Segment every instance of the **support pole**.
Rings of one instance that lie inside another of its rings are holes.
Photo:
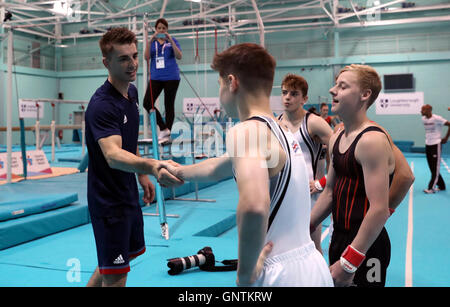
[[[155,189],[156,191],[157,208],[159,213],[159,219],[161,227],[162,232],[162,236],[167,240],[169,239],[169,231],[167,221],[164,201],[163,192],[161,187],[159,183],[156,183]],[[152,139],[153,159],[159,160],[160,158],[158,145],[158,136],[156,132],[155,134],[156,128],[156,112],[154,108],[150,112],[150,122],[152,131],[153,131],[152,135]]]
[[[56,112],[55,107],[57,106],[53,103],[51,103],[52,108],[52,112],[51,131],[51,146],[52,150],[51,155],[51,161],[54,162],[55,160],[55,138],[56,132],[55,128],[56,122]]]
[[[23,172],[23,176],[26,180],[27,178],[27,168],[26,151],[25,132],[25,127],[24,120],[23,118],[19,118],[20,124],[20,129],[21,149],[22,156]]]
[[[39,114],[40,110],[40,106],[38,101],[36,101],[36,107],[37,111],[36,114],[35,132],[36,150],[39,150],[40,148],[40,118]]]
[[[85,108],[83,104],[81,106],[82,110],[82,114],[81,131],[82,131],[81,136],[82,152],[82,156],[86,155],[85,154],[86,148],[86,136],[85,138],[86,132],[85,115]]]
[[[339,50],[340,44],[340,38],[339,33],[337,29],[335,29],[334,36],[334,56],[335,58],[339,58],[340,56],[340,48]]]
[[[145,50],[148,44],[148,24],[147,17],[148,16],[144,15],[143,28],[143,48],[142,52],[143,74],[143,78],[142,83],[143,93],[145,94],[148,84],[148,64],[145,58]],[[143,137],[144,139],[148,139],[148,121],[149,115],[146,109],[143,106]],[[148,147],[144,145],[144,153],[148,155]]]
[[[11,183],[12,175],[12,114],[12,75],[13,53],[13,32],[11,28],[8,32],[8,40],[7,63],[7,90],[6,88],[7,93],[6,102],[7,102],[6,109],[6,115],[7,131],[6,135],[7,151],[7,183]]]

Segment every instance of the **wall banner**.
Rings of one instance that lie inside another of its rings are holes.
[[[36,119],[37,117],[37,109],[36,103],[38,103],[39,107],[39,117],[40,119],[44,118],[44,104],[35,100],[31,100],[19,99],[19,117],[22,118],[32,118]]]
[[[376,101],[375,100],[376,108],[376,115],[390,115],[413,114],[420,114],[422,105],[424,104],[424,92],[412,92],[410,93],[380,93]]]

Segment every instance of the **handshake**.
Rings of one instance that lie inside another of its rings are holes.
[[[174,187],[179,186],[184,184],[184,179],[181,171],[182,165],[179,164],[171,160],[167,160],[163,161],[158,161],[158,165],[156,166],[156,170],[154,175],[158,182],[162,187]]]
[[[146,203],[151,203],[154,199],[155,195],[155,187],[147,175],[148,174],[153,175],[157,180],[159,184],[163,187],[174,187],[179,186],[184,184],[184,179],[180,171],[183,166],[171,160],[167,161],[161,161],[145,158],[147,159],[143,159],[145,166],[142,168],[145,169],[142,173],[138,173],[138,180],[144,192],[143,201]]]

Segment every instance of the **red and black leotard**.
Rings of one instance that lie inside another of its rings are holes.
[[[336,178],[333,190],[333,202],[332,206],[333,222],[333,235],[330,248],[330,265],[339,259],[343,251],[353,240],[356,235],[367,212],[370,207],[370,203],[366,194],[362,167],[355,157],[355,149],[358,142],[364,133],[371,131],[378,131],[384,134],[383,130],[375,126],[370,126],[359,133],[347,150],[343,153],[339,153],[339,144],[344,132],[343,130],[336,140],[332,153],[333,155],[332,160]],[[384,227],[379,236],[366,254],[366,259],[357,271],[354,281],[356,285],[365,286],[384,286],[387,267],[390,259],[390,245],[389,238]],[[381,269],[380,282],[368,282],[366,272],[373,267],[367,266],[367,262],[372,256],[380,261]],[[390,174],[390,184],[394,174]]]
[[[384,133],[381,129],[375,126],[370,126],[357,135],[357,136],[345,153],[339,153],[339,144],[344,131],[338,136],[333,148],[333,165],[336,177],[336,182],[333,191],[333,215],[334,229],[340,229],[345,230],[358,229],[362,222],[370,206],[369,202],[366,195],[362,166],[357,161],[355,157],[355,149],[358,142],[364,133],[371,131],[379,131]],[[392,180],[393,174],[390,174],[390,184]]]

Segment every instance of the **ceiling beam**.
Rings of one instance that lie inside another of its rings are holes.
[[[162,6],[160,13],[160,18],[162,18],[164,16],[168,0],[164,0]]]
[[[290,12],[290,11],[308,8],[311,8],[311,6],[316,6],[320,4],[321,0],[315,0],[297,6],[285,8],[281,8],[274,12],[267,15],[262,16],[263,20],[267,19],[268,18],[282,14],[286,12]],[[235,27],[241,27],[248,24],[253,23],[255,22],[253,21],[248,21],[239,24]]]
[[[399,3],[405,2],[407,0],[395,0],[397,1],[392,1],[387,3],[378,5],[364,10],[359,11],[357,12],[354,8],[354,12],[352,13],[347,13],[340,16],[338,17],[339,21],[352,17],[361,15],[365,15],[372,14],[374,11],[379,10],[382,8],[388,7]],[[351,1],[350,1],[351,3],[353,2]]]
[[[398,25],[416,23],[424,23],[445,22],[450,21],[450,14],[445,16],[422,17],[412,18],[407,18],[391,20],[366,21],[364,24],[365,27],[372,26],[381,26]],[[338,28],[346,28],[361,27],[360,23],[343,23],[338,26]]]
[[[108,6],[108,13],[103,12],[105,4],[103,0],[80,0],[83,10],[80,9],[81,19],[74,21],[66,20],[60,16],[55,16],[49,6],[52,1],[28,2],[22,2],[18,0],[0,0],[0,12],[11,11],[15,17],[6,24],[23,32],[43,37],[57,39],[51,27],[57,25],[80,24],[80,28],[86,24],[88,28],[104,29],[113,25],[128,24],[131,17],[135,17],[138,25],[144,16],[143,11],[151,9],[148,14],[156,18],[163,15],[171,26],[171,30],[178,36],[192,36],[192,29],[198,28],[200,32],[209,35],[214,32],[214,28],[220,28],[219,34],[242,33],[258,31],[260,35],[266,31],[288,31],[290,26],[293,29],[314,28],[320,26],[330,28],[345,28],[367,26],[376,26],[417,23],[423,23],[440,21],[445,22],[449,20],[450,13],[446,10],[450,9],[450,2],[407,8],[398,7],[404,0],[391,1],[359,11],[356,7],[356,1],[348,0],[344,2],[351,3],[353,12],[337,14],[337,6],[344,1],[333,0],[312,0],[300,2],[287,2],[281,7],[275,7],[275,1],[269,3],[255,0],[224,0],[219,4],[211,1],[205,2],[217,6],[208,8],[202,11],[185,9],[186,5],[177,10],[170,10],[169,0],[127,0],[125,9],[119,12],[109,13],[117,10],[117,6]],[[61,33],[61,39],[93,37],[103,35],[103,33],[77,34],[65,35]],[[389,20],[364,18],[363,16],[375,13],[381,16],[388,14],[394,19]],[[200,19],[208,21],[204,24],[196,25],[181,25],[182,21]],[[414,18],[405,14],[411,12],[429,12],[429,16]],[[212,18],[228,16],[230,21],[226,23],[216,22]],[[152,4],[157,3],[162,6],[160,10],[156,11]],[[233,22],[230,16],[237,16],[239,21]],[[137,28],[136,33],[141,36],[142,29]],[[137,4],[133,7],[129,7],[130,4]]]
[[[258,7],[255,0],[251,0],[252,4],[253,7],[256,15],[259,32],[260,40],[260,45],[263,47],[265,47],[265,37],[264,24],[261,17]]]
[[[147,1],[145,2],[130,8],[122,11],[118,13],[116,13],[109,15],[104,16],[108,19],[112,19],[123,16],[126,13],[149,5],[155,2],[160,1],[158,0],[150,0],[152,1]],[[97,21],[94,21],[90,23],[92,24],[92,25],[97,23]]]
[[[321,3],[320,4],[322,8],[322,9],[326,14],[333,22],[334,23],[335,23],[335,19],[333,15],[329,12],[325,6],[325,2],[323,0],[319,2]]]

